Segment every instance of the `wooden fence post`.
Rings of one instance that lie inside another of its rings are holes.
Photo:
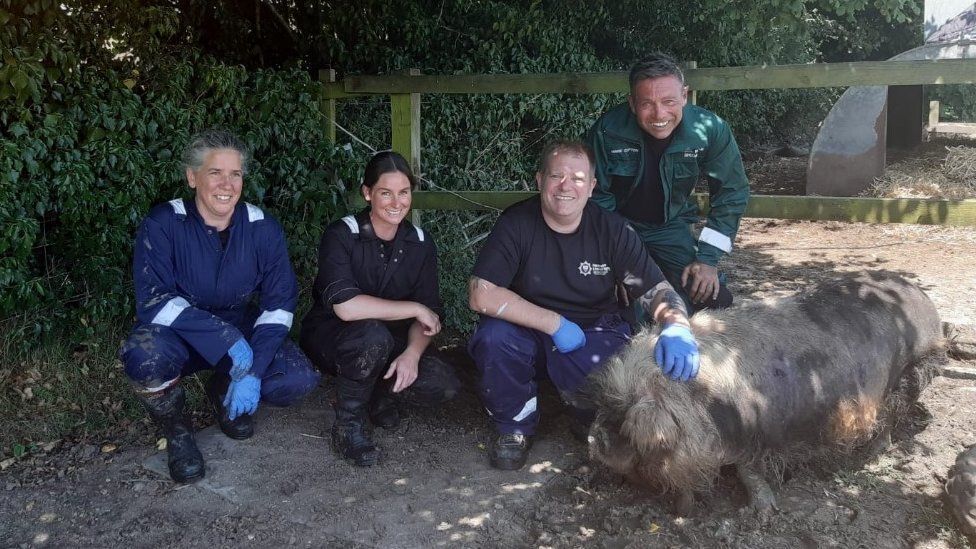
[[[335,145],[336,141],[336,128],[335,124],[336,110],[336,99],[321,99],[320,107],[328,120],[328,126],[326,129],[326,136],[331,144]],[[318,71],[319,81],[323,83],[334,83],[336,80],[336,71],[333,69],[321,69]]]
[[[409,93],[407,94],[390,94],[391,106],[392,149],[406,158],[416,176],[421,178],[421,118],[420,114],[421,94],[417,93]],[[415,208],[412,212],[412,220],[415,225],[420,223],[420,213]],[[420,69],[410,69],[403,73],[412,76],[419,76],[421,73]]]
[[[935,132],[940,120],[940,101],[933,100],[929,102],[928,130],[931,134]]]
[[[692,88],[689,93],[688,101],[693,105],[697,105],[697,91]],[[685,69],[697,69],[697,61],[692,60],[685,63]]]

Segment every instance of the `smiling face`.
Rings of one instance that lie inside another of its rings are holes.
[[[195,203],[200,214],[206,224],[222,231],[229,225],[234,209],[240,198],[243,184],[243,172],[240,152],[232,149],[213,149],[206,155],[200,168],[195,170],[187,168],[186,175],[189,186],[195,190]]]
[[[568,233],[574,231],[582,218],[582,213],[595,186],[595,180],[590,163],[586,156],[578,152],[557,150],[546,159],[544,172],[535,174],[541,198],[543,216],[549,227],[558,232]]]
[[[371,205],[370,219],[377,236],[385,240],[391,240],[395,234],[398,226],[407,214],[411,205],[412,195],[410,180],[403,172],[394,171],[383,173],[371,187],[363,186],[361,188],[364,198]]]
[[[657,139],[665,139],[670,136],[682,119],[682,111],[687,101],[687,89],[676,76],[669,75],[660,77],[640,80],[634,85],[628,98],[630,108],[642,130]]]

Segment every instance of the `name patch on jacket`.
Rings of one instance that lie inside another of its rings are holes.
[[[699,153],[705,149],[698,148],[700,149],[693,149],[685,150],[683,153],[683,157],[686,158],[697,158],[699,157]]]
[[[622,148],[618,149],[611,149],[610,152],[612,154],[625,154],[636,153],[641,152],[636,148]]]

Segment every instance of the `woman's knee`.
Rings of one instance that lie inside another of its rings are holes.
[[[434,356],[425,355],[421,358],[419,375],[413,385],[404,392],[404,400],[414,404],[426,406],[435,406],[453,399],[460,391],[461,383],[452,366]]]
[[[322,375],[313,367],[309,360],[290,340],[286,340],[276,355],[265,376],[262,380],[261,396],[263,401],[276,406],[286,406],[291,405],[313,390],[318,384]]]
[[[293,404],[315,389],[319,382],[321,377],[319,372],[310,369],[302,373],[277,374],[263,380],[261,390],[261,400],[275,406],[288,406]]]
[[[181,339],[167,328],[153,325],[143,325],[135,328],[130,335],[123,343],[119,353],[127,376],[136,386],[145,389],[152,389],[163,386],[168,382],[179,377],[190,355]]]
[[[389,329],[382,321],[374,320],[363,320],[349,323],[339,334],[335,359],[335,365],[339,375],[355,380],[365,380],[374,377],[387,362],[395,346],[395,340]]]

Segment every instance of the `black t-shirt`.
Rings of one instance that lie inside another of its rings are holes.
[[[623,284],[632,299],[639,297],[664,279],[660,270],[647,253],[639,237],[621,216],[603,209],[590,201],[586,204],[580,225],[573,234],[561,234],[550,229],[542,217],[540,197],[536,196],[509,207],[501,214],[478,257],[472,274],[498,286],[508,288],[531,303],[554,311],[585,327],[590,325],[604,314],[622,311],[616,293],[617,284]]]
[[[643,131],[643,172],[640,184],[636,186],[628,199],[620,206],[619,211],[626,218],[645,223],[655,225],[663,224],[665,220],[664,190],[660,173],[660,161],[662,156],[672,140],[674,133],[663,139],[657,139]]]
[[[428,234],[406,221],[401,222],[393,241],[385,242],[377,237],[369,220],[368,210],[353,216],[347,216],[330,224],[323,234],[319,248],[318,271],[313,287],[313,306],[302,323],[313,323],[336,317],[331,307],[363,294],[390,300],[420,302],[443,318],[443,309],[439,294],[436,246]]]

